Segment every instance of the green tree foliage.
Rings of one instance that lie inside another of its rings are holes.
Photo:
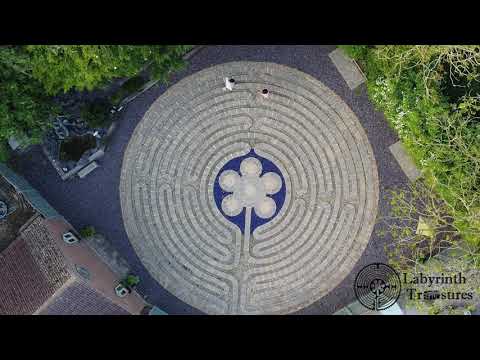
[[[97,234],[96,229],[92,226],[87,226],[83,228],[79,231],[81,237],[84,238],[90,237],[95,235]]]
[[[385,248],[391,265],[403,273],[407,274],[407,278],[412,279],[421,274],[431,276],[452,276],[460,272],[467,279],[465,283],[442,284],[434,286],[423,284],[417,284],[411,287],[415,292],[403,290],[408,306],[429,314],[461,314],[471,306],[480,302],[480,247],[478,243],[469,241],[469,239],[477,239],[480,235],[480,228],[474,224],[478,221],[475,211],[459,211],[441,198],[433,185],[418,180],[405,189],[394,189],[389,191],[387,197],[391,206],[389,215],[381,218],[378,234],[387,238]],[[429,291],[437,291],[443,293],[442,297],[431,299],[420,294]],[[472,294],[470,299],[455,298],[453,294],[459,292],[468,292]],[[480,193],[473,199],[460,199],[464,201],[474,203],[480,199]]]
[[[4,163],[8,161],[10,153],[9,150],[8,144],[6,141],[2,140],[0,142],[0,162],[2,162]]]
[[[77,90],[91,90],[104,85],[111,79],[123,77],[130,77],[137,74],[143,69],[148,67],[153,77],[165,81],[171,72],[179,69],[183,64],[182,55],[192,46],[153,45],[144,46],[138,45],[33,45],[25,47],[31,57],[32,75],[44,85],[46,90],[50,94],[56,94],[62,91],[66,92],[73,88]]]
[[[462,256],[457,256],[454,252],[443,256],[438,256],[406,272],[406,277],[410,281],[416,277],[427,274],[432,277],[437,276],[441,278],[457,276],[459,280],[461,274],[463,281],[452,282],[448,282],[431,285],[427,283],[421,283],[410,286],[407,285],[403,291],[406,300],[406,306],[410,308],[415,308],[423,314],[436,315],[464,315],[466,311],[475,311],[480,303],[480,271],[471,260]],[[436,297],[424,295],[437,293]]]
[[[459,271],[469,275],[468,289],[476,292],[477,301],[480,288],[480,69],[480,45],[442,45],[360,46],[341,46],[348,55],[356,59],[366,72],[368,93],[376,107],[382,111],[424,174],[424,182],[416,183],[406,190],[397,190],[390,192],[391,212],[382,222],[384,226],[380,233],[388,237],[387,253],[393,265],[414,275],[422,271],[431,275]],[[442,299],[431,301],[417,300],[411,301],[416,308],[433,314],[462,312],[468,304],[454,303]],[[420,216],[427,220],[433,236],[416,232]],[[444,253],[450,254],[441,260]]]
[[[113,105],[119,105],[124,98],[131,94],[136,92],[140,90],[143,85],[145,84],[145,80],[140,76],[136,76],[129,79],[111,96],[110,100]]]
[[[140,282],[140,277],[136,275],[130,274],[128,274],[121,282],[124,286],[131,289],[138,285]]]
[[[477,195],[480,191],[480,45],[445,45],[439,46],[413,45],[368,47],[354,46],[343,46],[347,53],[353,56],[361,63],[367,74],[367,86],[370,97],[379,110],[383,111],[388,121],[396,131],[409,152],[435,189],[454,211],[460,225],[480,228],[480,199]],[[480,244],[480,236],[467,236],[470,241]]]
[[[48,119],[55,109],[49,97],[46,95],[41,83],[31,77],[30,72],[30,64],[28,55],[21,49],[10,47],[0,47],[0,143],[5,144],[8,139],[13,136],[23,145],[26,145],[39,142],[46,128],[48,128]],[[6,146],[2,145],[2,156],[5,160],[6,152]]]
[[[106,100],[98,100],[98,101],[86,104],[82,106],[80,112],[82,119],[88,123],[90,127],[95,128],[105,126],[107,126],[111,119],[111,115],[109,111],[111,107],[110,101]]]
[[[342,49],[346,54],[348,56],[354,59],[363,59],[367,56],[368,52],[368,46],[366,45],[339,45],[338,47]]]
[[[475,225],[476,219],[476,210],[471,208],[469,212],[459,211],[440,197],[434,185],[422,180],[418,180],[405,189],[390,189],[386,196],[390,204],[389,216],[381,217],[379,235],[390,237],[386,249],[391,262],[398,270],[406,270],[411,267],[415,267],[436,256],[447,249],[461,249],[464,256],[470,258],[480,269],[480,246],[475,242],[470,242],[469,239],[480,237],[480,229]],[[476,202],[480,200],[480,194],[476,194],[474,199],[460,199],[463,201]],[[422,225],[420,218],[429,230],[418,231],[418,224]]]

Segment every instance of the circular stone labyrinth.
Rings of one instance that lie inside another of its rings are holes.
[[[120,195],[125,228],[136,253],[150,273],[164,288],[183,301],[208,314],[283,314],[293,312],[307,306],[328,294],[350,273],[368,243],[375,221],[378,199],[378,176],[373,152],[360,122],[344,102],[318,80],[295,69],[272,63],[234,62],[211,67],[185,78],[169,89],[155,101],[135,130],[125,153],[121,176]],[[225,89],[225,78],[236,79],[232,90]],[[262,95],[262,89],[268,89],[268,98]]]

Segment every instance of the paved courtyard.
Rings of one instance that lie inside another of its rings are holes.
[[[232,62],[206,69],[183,79],[155,101],[133,134],[125,155],[120,192],[127,233],[139,257],[152,275],[162,286],[187,303],[208,313],[290,313],[311,304],[335,288],[350,272],[366,247],[375,221],[378,198],[378,176],[372,149],[358,120],[342,100],[317,80],[293,68],[266,62]],[[225,165],[240,157],[244,158],[220,177],[223,194],[218,194],[222,201],[215,203],[214,184]],[[268,158],[280,171],[266,173],[261,166]],[[236,84],[232,91],[225,90],[224,77],[235,79]],[[285,183],[284,199],[269,197],[280,191]],[[260,93],[266,87],[270,91],[267,99]],[[255,220],[263,222],[254,228]]]
[[[36,147],[18,161],[20,172],[77,228],[92,224],[114,244],[142,279],[140,290],[153,303],[172,314],[222,313],[275,313],[330,314],[354,300],[352,284],[356,273],[364,264],[385,260],[382,241],[372,231],[377,213],[384,214],[387,207],[382,197],[386,187],[405,184],[407,180],[387,148],[397,140],[381,115],[373,110],[363,87],[357,95],[353,93],[327,57],[332,46],[209,46],[196,53],[188,68],[177,75],[170,86],[156,86],[129,104],[101,167],[84,179],[62,182]],[[234,77],[237,82],[232,91],[223,90],[223,77]],[[267,99],[257,92],[264,88],[271,90]]]

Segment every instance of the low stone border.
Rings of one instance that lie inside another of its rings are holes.
[[[101,147],[87,159],[87,161],[78,165],[66,172],[62,169],[52,157],[51,155],[43,145],[42,150],[63,181],[71,178],[94,161],[102,157],[103,157],[112,136],[117,126],[118,118],[113,120],[108,129],[106,134],[103,138],[103,146]],[[121,112],[126,105],[158,83],[160,80],[151,80],[142,86],[138,91],[122,100],[116,108],[116,112]],[[188,60],[200,51],[200,50],[206,46],[196,46],[183,56],[183,60]]]
[[[365,82],[366,80],[365,76],[358,65],[355,61],[346,56],[342,49],[338,48],[328,54],[331,60],[341,75],[344,79],[350,89],[353,90]]]
[[[87,166],[92,162],[104,156],[105,146],[101,147],[94,153],[89,156],[86,162],[78,165],[66,172],[62,169],[52,157],[50,153],[46,150],[44,146],[42,146],[42,150],[45,155],[49,160],[52,165],[59,175],[62,180],[66,180],[71,178],[75,175],[81,170]]]
[[[399,141],[389,147],[389,149],[397,161],[403,171],[412,183],[413,182],[422,175],[406,151],[402,143]]]
[[[192,48],[194,49],[192,49],[183,56],[183,60],[188,60],[198,53],[201,49],[205,48],[206,45],[197,45]]]

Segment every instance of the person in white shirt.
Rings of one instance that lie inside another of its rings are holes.
[[[235,80],[232,78],[225,77],[225,88],[224,86],[223,90],[227,90],[232,91],[235,84]]]

